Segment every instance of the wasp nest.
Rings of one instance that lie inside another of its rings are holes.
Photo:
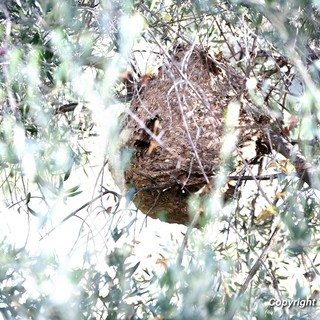
[[[198,191],[207,184],[217,173],[221,164],[220,158],[224,129],[224,118],[228,106],[236,105],[229,102],[239,100],[243,88],[244,80],[224,58],[222,54],[215,56],[215,61],[204,51],[186,46],[179,46],[157,75],[147,81],[135,96],[132,102],[125,128],[130,135],[124,147],[133,149],[133,156],[129,166],[125,170],[125,181],[127,189],[134,188],[135,192],[133,201],[139,210],[152,217],[163,217],[166,222],[185,224],[189,222],[187,199],[190,194]],[[260,127],[252,119],[242,107],[238,121],[239,125],[236,129],[238,134],[238,147],[240,148],[251,142],[253,138],[260,135]],[[234,166],[238,165],[234,160]]]

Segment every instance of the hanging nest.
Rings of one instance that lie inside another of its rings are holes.
[[[164,65],[160,69],[158,74],[144,83],[132,101],[125,127],[128,137],[124,149],[133,151],[131,162],[125,169],[125,182],[127,190],[135,190],[133,200],[138,209],[149,216],[155,218],[160,218],[168,222],[186,224],[190,221],[187,200],[190,195],[201,190],[205,186],[211,184],[213,177],[217,175],[221,165],[221,150],[225,128],[224,121],[227,108],[238,107],[231,101],[239,101],[244,87],[244,80],[224,58],[221,53],[215,56],[213,61],[208,53],[198,48],[192,49],[188,46],[180,45]],[[237,148],[242,149],[261,140],[262,132],[261,125],[241,107],[238,121],[239,125],[236,129],[238,136]],[[237,169],[243,161],[235,156],[230,173]]]

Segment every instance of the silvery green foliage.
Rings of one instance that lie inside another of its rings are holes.
[[[159,52],[171,52],[179,42],[194,41],[229,56],[231,63],[250,80],[247,87],[254,113],[266,109],[279,120],[314,170],[314,180],[318,179],[319,135],[319,7],[309,1],[94,1],[31,0],[27,1],[5,1],[0,4],[0,164],[1,222],[13,213],[18,217],[11,230],[1,229],[0,258],[0,312],[3,319],[247,319],[317,319],[318,307],[284,309],[270,305],[271,299],[286,300],[318,299],[318,275],[319,211],[318,192],[302,183],[286,160],[270,155],[269,164],[277,176],[262,184],[262,189],[272,193],[265,197],[249,188],[240,190],[231,204],[225,204],[216,193],[200,208],[206,213],[207,225],[201,230],[183,230],[186,235],[175,234],[163,243],[155,264],[147,267],[135,255],[134,235],[138,232],[135,211],[128,204],[132,193],[126,198],[106,181],[108,152],[116,152],[121,139],[118,116],[128,106],[120,103],[131,100],[130,94],[139,89],[139,79],[147,70],[142,68],[138,56],[149,57],[156,69],[160,66]],[[41,242],[70,222],[64,234],[66,247],[73,229],[78,231],[70,256],[76,255],[78,247],[84,248],[77,266],[70,266],[53,253],[41,249]],[[83,192],[86,183],[76,177],[79,171],[92,175],[92,142],[96,142],[106,158],[98,164],[100,175],[87,200]],[[31,228],[24,242],[17,245],[10,236],[19,231],[22,224]],[[128,83],[135,89],[131,93],[119,79],[125,70],[132,72],[133,77]],[[75,199],[75,208],[66,212],[58,208]],[[31,248],[30,241],[34,236],[40,245]],[[267,247],[269,252],[260,261],[259,257]],[[190,201],[199,204],[195,196]],[[132,155],[128,151],[126,161]]]

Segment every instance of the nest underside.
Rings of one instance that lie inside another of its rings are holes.
[[[221,165],[221,151],[225,129],[225,116],[228,106],[231,113],[238,106],[229,102],[239,100],[243,87],[244,80],[224,59],[222,55],[214,58],[225,68],[220,68],[208,59],[208,55],[194,51],[190,52],[185,48],[174,54],[172,60],[161,69],[158,75],[150,79],[132,101],[131,110],[137,117],[129,117],[126,126],[129,136],[124,148],[132,148],[134,152],[132,161],[125,171],[125,180],[127,187],[134,187],[137,192],[134,199],[135,203],[140,210],[152,217],[163,216],[168,222],[185,223],[189,221],[187,200],[189,195],[199,190],[213,177],[217,175]],[[239,150],[250,145],[254,145],[255,140],[261,135],[261,126],[241,107],[237,126],[233,129],[238,138],[237,146]],[[233,162],[234,168],[230,168],[230,172],[236,169],[241,160],[237,155]]]

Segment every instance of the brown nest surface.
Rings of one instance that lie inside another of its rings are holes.
[[[157,75],[149,79],[137,92],[131,104],[127,121],[125,127],[129,137],[124,147],[133,150],[132,160],[125,170],[125,182],[127,189],[134,188],[134,203],[142,212],[153,218],[159,217],[168,222],[187,224],[190,220],[188,213],[188,197],[213,181],[212,178],[217,175],[221,165],[221,150],[225,127],[224,122],[227,107],[237,106],[230,101],[240,101],[240,96],[244,87],[244,80],[224,58],[222,54],[214,55],[215,63],[207,53],[198,48],[192,49],[188,46],[179,46],[168,60],[160,69]],[[262,132],[260,126],[242,105],[238,121],[239,125],[235,129],[238,135],[237,148],[241,150],[248,145],[257,142]],[[240,158],[235,156],[230,173],[238,167],[241,162]]]

